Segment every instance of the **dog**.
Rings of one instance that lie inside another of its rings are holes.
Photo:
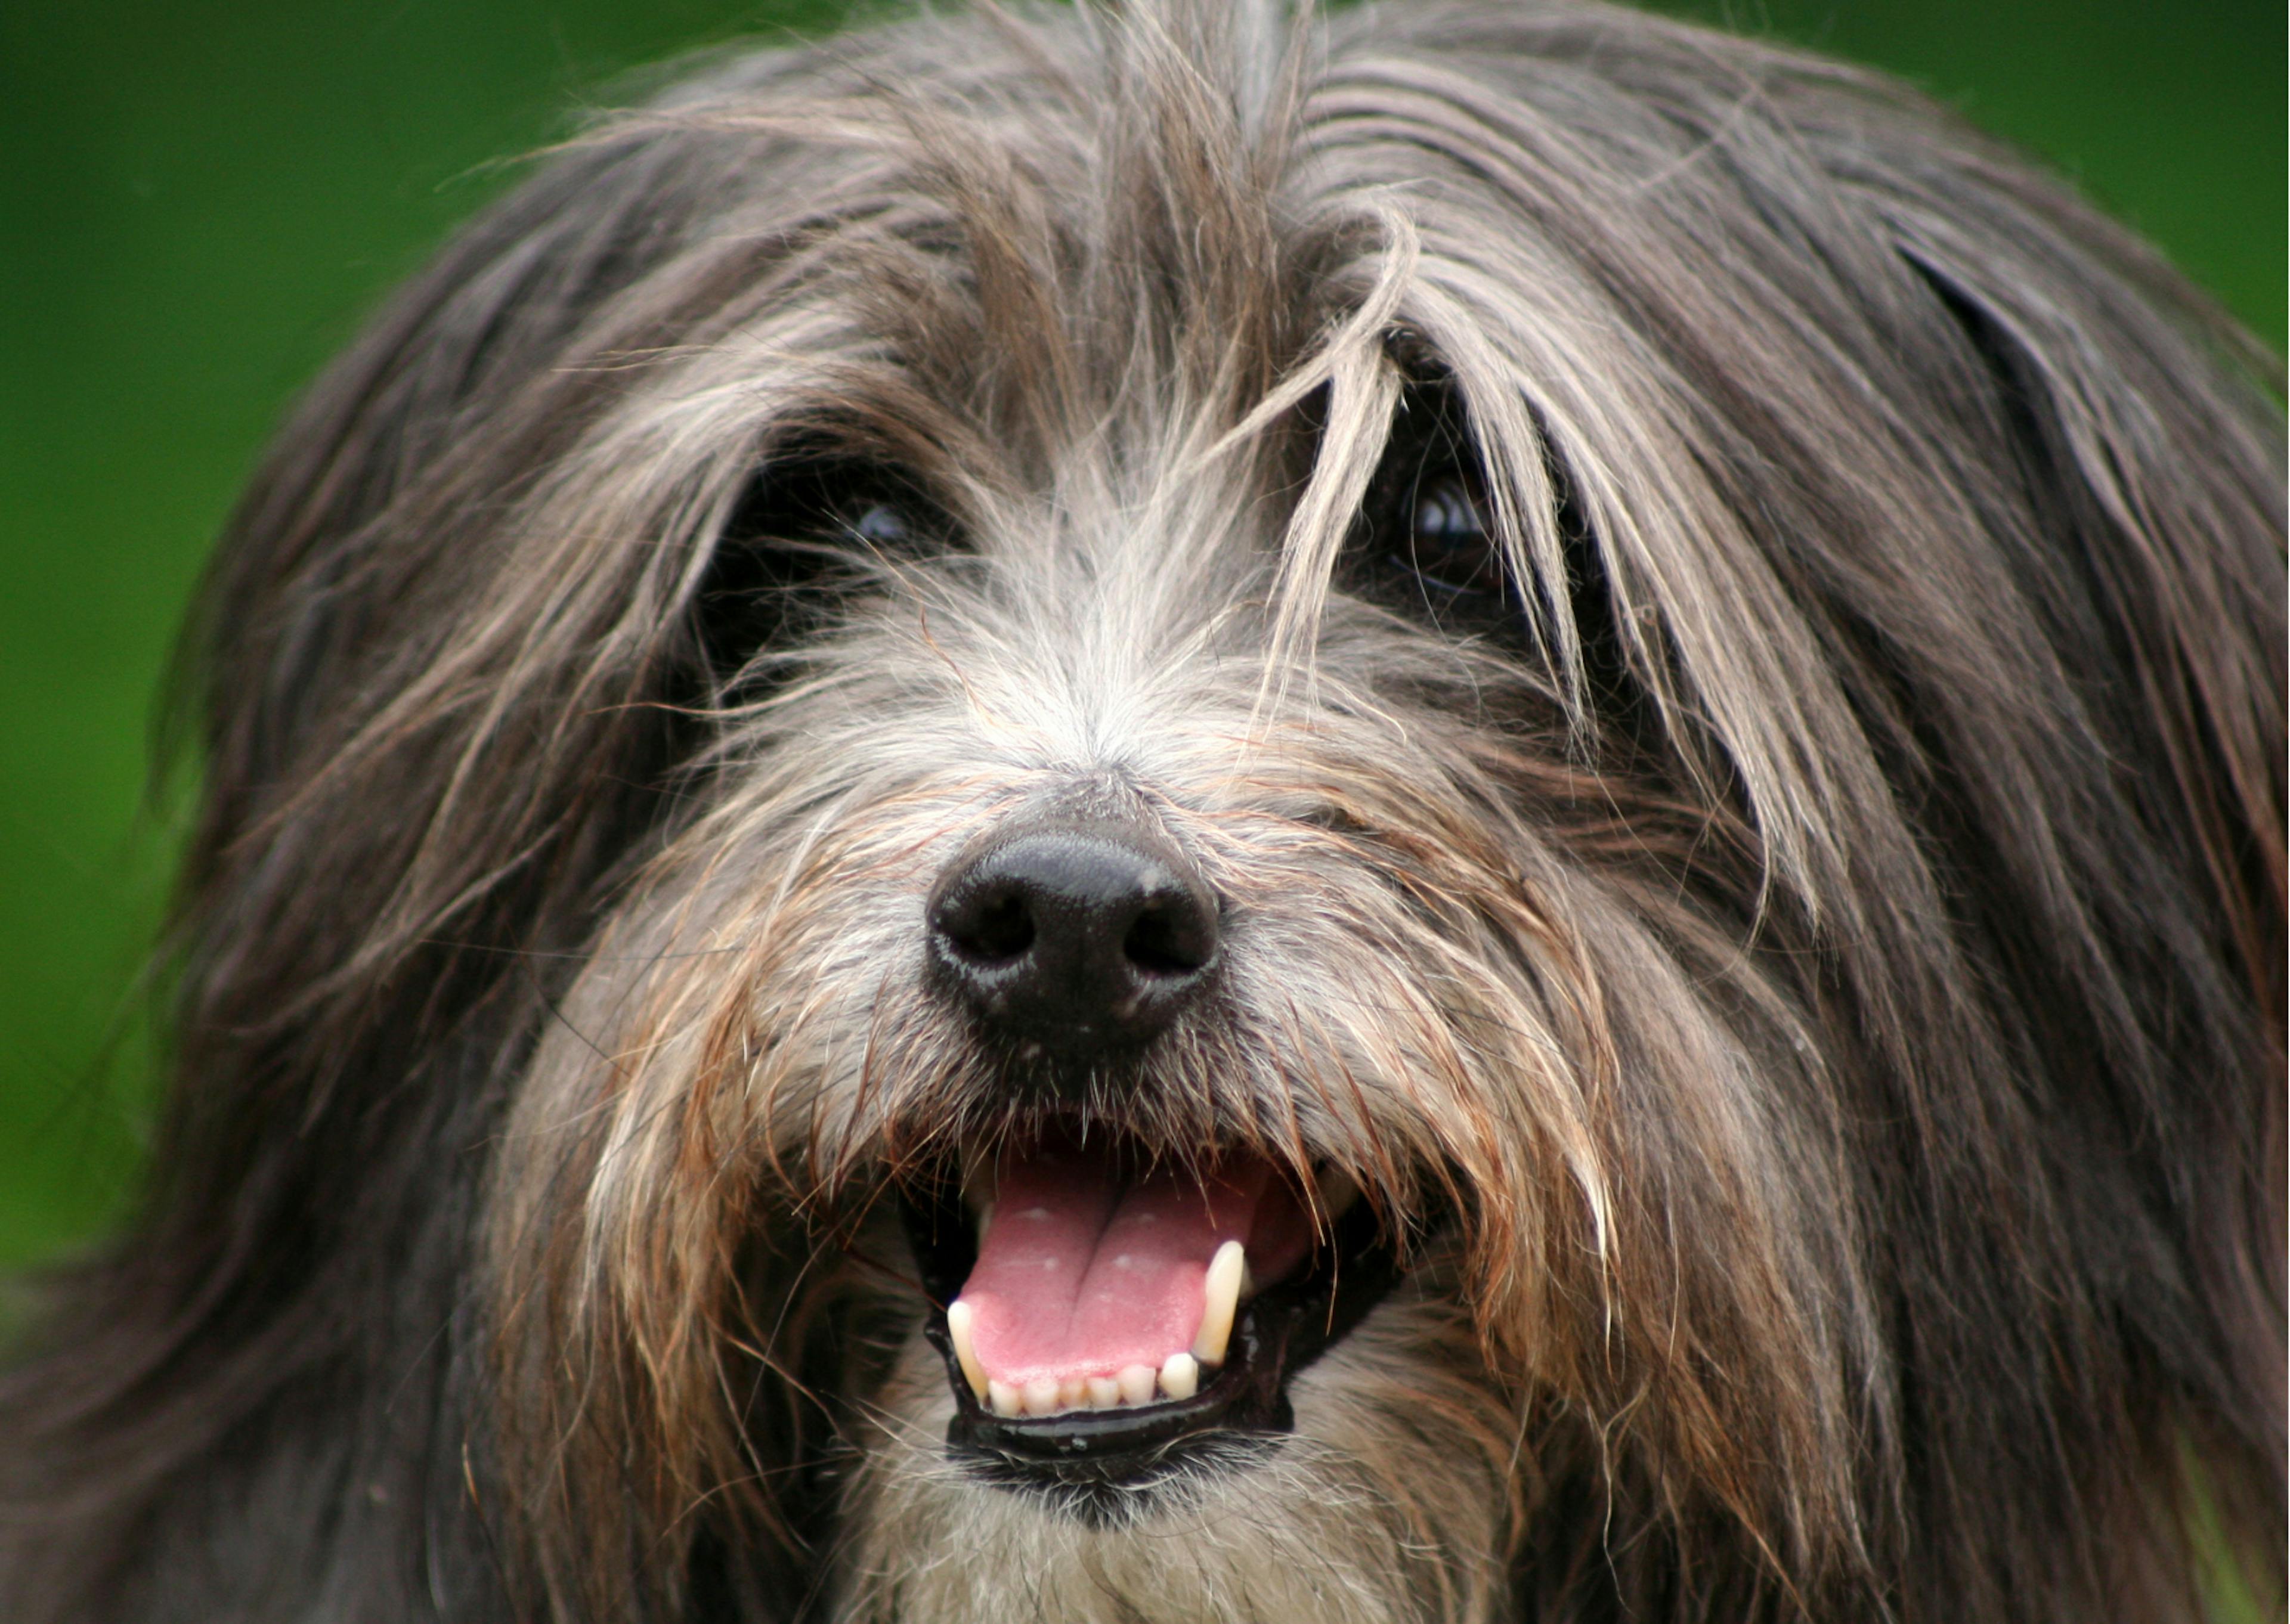
[[[0,1394],[0,1587],[12,1620],[2180,1620],[2278,1604],[2284,1574],[2284,484],[2279,366],[2128,234],[1918,98],[1859,69],[1589,3],[1345,10],[1144,1],[919,17],[820,44],[725,58],[569,140],[401,292],[302,404],[243,500],[188,636],[204,780],[172,938],[172,1094],[140,1214],[112,1250],[68,1277]]]

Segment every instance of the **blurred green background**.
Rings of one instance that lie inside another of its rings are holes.
[[[173,814],[141,800],[147,731],[170,638],[214,530],[280,411],[390,284],[513,174],[489,163],[556,133],[623,70],[696,44],[827,27],[843,5],[689,0],[278,0],[164,5],[148,0],[0,0],[0,1269],[54,1257],[100,1230],[133,1183],[151,1087],[138,976],[166,885]],[[2054,159],[2102,204],[2145,229],[2278,348],[2284,334],[2286,16],[2277,0],[1773,0],[1765,6],[1685,3],[1675,8],[1887,67],[1956,101],[1983,124]]]

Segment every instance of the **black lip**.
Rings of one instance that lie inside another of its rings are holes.
[[[999,1417],[976,1401],[953,1353],[943,1309],[965,1283],[977,1255],[971,1224],[951,1177],[902,1193],[902,1212],[930,1304],[923,1330],[945,1363],[957,1406],[946,1436],[949,1453],[982,1480],[1009,1487],[1044,1492],[1087,1520],[1101,1520],[1154,1484],[1212,1454],[1229,1460],[1269,1446],[1294,1426],[1286,1390],[1289,1380],[1354,1328],[1405,1272],[1402,1247],[1363,1199],[1337,1219],[1301,1271],[1241,1305],[1225,1363],[1193,1397],[1108,1411],[1077,1411],[1049,1417]]]

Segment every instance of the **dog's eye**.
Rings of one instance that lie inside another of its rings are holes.
[[[1382,460],[1371,484],[1348,548],[1349,589],[1396,611],[1430,620],[1452,630],[1497,631],[1516,601],[1507,580],[1493,507],[1459,404],[1448,389],[1429,385],[1405,396]]]
[[[915,518],[903,505],[892,500],[878,500],[869,501],[856,516],[848,521],[850,533],[855,538],[878,548],[897,549],[909,545],[919,529]]]
[[[1458,467],[1431,471],[1417,482],[1410,496],[1404,548],[1389,555],[1385,563],[1431,592],[1453,598],[1469,595],[1500,594],[1502,584],[1501,562],[1483,492],[1473,475]]]
[[[909,478],[893,469],[836,464],[778,470],[762,476],[726,529],[724,546],[769,548],[788,559],[808,558],[814,566],[840,566],[835,572],[849,573],[868,560],[920,556],[947,538],[952,527],[943,512]],[[816,576],[815,567],[797,572]]]
[[[1498,630],[1514,604],[1485,484],[1448,441],[1425,444],[1421,436],[1413,436],[1384,458],[1348,547],[1350,590],[1404,614],[1424,616],[1451,630]]]
[[[706,665],[717,684],[744,686],[758,655],[781,647],[831,619],[837,604],[908,561],[952,545],[955,526],[917,480],[900,470],[841,458],[784,453],[754,476],[717,541],[709,573],[696,598],[697,630]]]

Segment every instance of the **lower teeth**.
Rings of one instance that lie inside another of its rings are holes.
[[[1189,1353],[1172,1356],[1158,1371],[1141,1364],[1126,1366],[1116,1375],[1069,1379],[1037,1378],[1021,1386],[995,1380],[988,1381],[981,1399],[995,1415],[1009,1418],[1049,1416],[1079,1411],[1099,1411],[1189,1399],[1197,1395],[1201,1366]]]

